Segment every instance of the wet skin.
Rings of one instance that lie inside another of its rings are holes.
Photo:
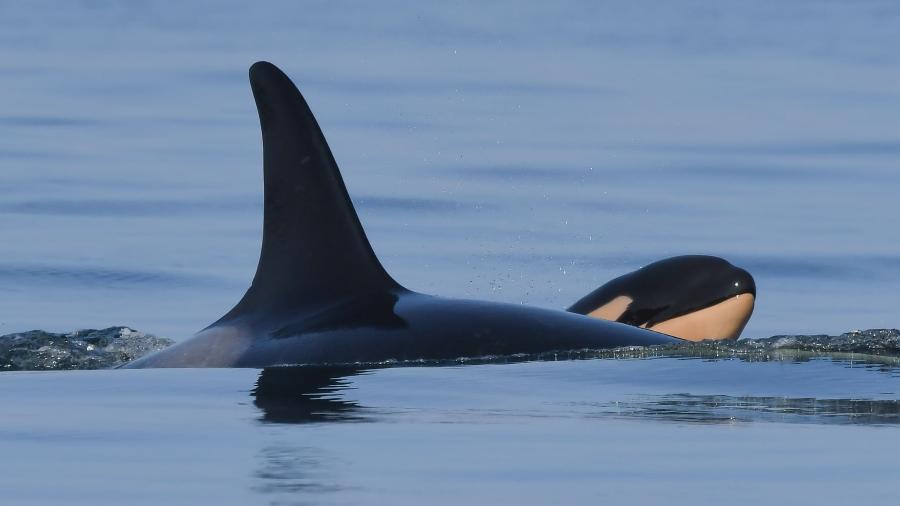
[[[490,302],[446,299],[412,292],[399,285],[385,271],[373,253],[350,200],[333,157],[308,106],[292,82],[273,65],[261,61],[250,68],[250,80],[259,113],[263,136],[264,170],[264,215],[262,249],[255,279],[239,303],[221,319],[188,340],[131,363],[125,367],[262,367],[271,365],[376,362],[388,360],[436,360],[487,356],[674,343],[680,340],[654,331],[569,312]]]
[[[651,329],[692,341],[707,339],[737,339],[751,316],[755,304],[756,288],[754,279],[748,272],[718,257],[699,255],[687,255],[660,260],[611,281],[592,292],[571,306],[569,311]]]

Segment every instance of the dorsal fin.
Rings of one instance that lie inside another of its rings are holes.
[[[226,320],[253,312],[287,312],[345,299],[361,293],[401,288],[386,272],[376,257],[366,237],[350,199],[333,156],[315,119],[300,92],[283,72],[269,62],[257,62],[250,68],[249,76],[260,119],[263,143],[264,173],[264,227],[260,259],[252,284],[242,299],[222,320]]]

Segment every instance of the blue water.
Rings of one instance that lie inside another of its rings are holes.
[[[744,335],[840,333],[853,328],[900,327],[900,229],[893,222],[900,213],[900,88],[900,9],[893,2],[562,2],[528,5],[518,2],[377,3],[115,2],[0,2],[0,335],[37,328],[55,331],[124,325],[180,341],[219,317],[239,299],[256,266],[261,226],[261,154],[257,119],[246,77],[248,64],[263,58],[282,66],[304,92],[326,134],[375,250],[392,276],[409,288],[430,293],[563,308],[607,280],[661,257],[685,253],[719,254],[754,273],[759,291],[757,309]],[[781,415],[778,399],[815,399],[826,412],[890,411],[898,392],[895,374],[824,360],[796,364],[662,359],[399,370],[352,377],[339,394],[364,407],[360,423],[269,424],[249,395],[259,371],[126,371],[4,374],[0,383],[3,460],[0,484],[14,503],[407,503],[587,500],[748,503],[789,494],[825,503],[885,499],[898,491],[890,472],[898,441],[892,421],[827,423],[815,414]],[[658,403],[716,419],[716,423],[659,415]]]
[[[361,6],[275,2],[265,8],[218,2],[114,4],[102,2],[28,3],[1,6],[0,214],[0,285],[5,293],[0,334],[40,327],[54,331],[124,325],[180,340],[217,318],[240,297],[255,268],[261,225],[261,158],[258,125],[245,71],[252,61],[266,58],[284,67],[307,96],[331,144],[375,249],[397,280],[421,291],[562,308],[612,277],[664,256],[689,253],[720,254],[751,270],[761,288],[757,311],[745,334],[812,333],[897,325],[900,229],[891,223],[898,212],[900,141],[896,8],[891,2],[856,4],[806,2],[710,3],[632,2],[627,6],[589,2],[526,6],[517,3]]]
[[[0,483],[13,504],[460,504],[511,504],[584,503],[608,500],[616,504],[756,504],[774,502],[889,504],[900,490],[896,476],[899,373],[895,366],[824,360],[798,363],[648,359],[640,360],[598,360],[456,367],[402,368],[363,372],[335,371],[333,377],[308,371],[277,370],[266,380],[255,370],[138,370],[5,373],[0,388],[4,414],[0,419],[0,444],[6,457],[0,463]]]

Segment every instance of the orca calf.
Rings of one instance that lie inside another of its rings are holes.
[[[699,255],[686,255],[661,260],[610,281],[573,304],[568,311],[647,328],[692,341],[708,339],[737,339],[750,318],[755,304],[756,288],[754,279],[749,273],[718,257]]]
[[[364,233],[331,152],[306,102],[288,77],[271,63],[259,62],[250,67],[250,80],[260,119],[263,141],[264,189],[264,215],[261,254],[253,282],[237,305],[220,319],[188,340],[125,365],[132,368],[157,367],[262,367],[291,364],[342,364],[451,359],[674,343],[681,339],[634,326],[578,314],[589,303],[577,304],[572,312],[482,301],[448,299],[409,291],[392,279],[378,261]],[[603,297],[590,300],[603,304]]]

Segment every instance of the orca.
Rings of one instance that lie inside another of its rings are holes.
[[[568,311],[647,328],[692,341],[708,339],[733,340],[738,338],[749,320],[755,304],[756,292],[755,280],[750,273],[718,257],[702,255],[683,255],[660,260],[612,280],[584,297],[571,306]]]
[[[679,343],[681,339],[648,329],[582,314],[588,302],[564,311],[485,301],[451,299],[418,293],[404,288],[385,271],[368,242],[329,147],[304,98],[288,77],[270,62],[257,62],[250,68],[249,77],[262,128],[264,181],[264,209],[261,253],[253,281],[240,301],[224,316],[189,339],[125,365],[129,368],[166,367],[264,367],[282,365],[360,364],[399,361],[452,360],[467,357],[488,357]]]

